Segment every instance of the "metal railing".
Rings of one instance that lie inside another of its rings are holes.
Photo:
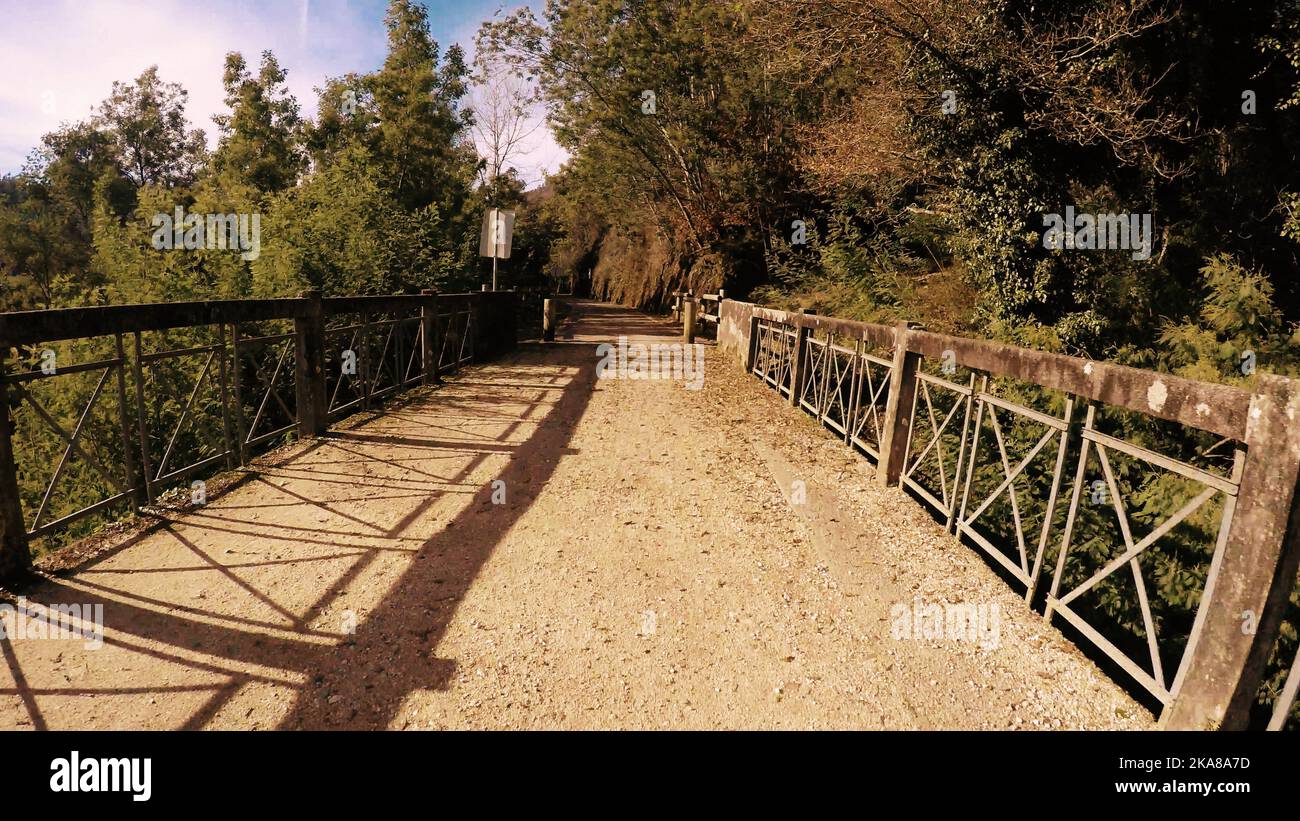
[[[419,295],[325,298],[313,291],[297,299],[223,301],[68,309],[0,314],[0,523],[0,581],[31,564],[30,542],[64,532],[75,523],[115,508],[139,509],[190,478],[246,464],[256,453],[292,438],[322,435],[330,423],[416,385],[429,384],[482,356],[500,352],[515,344],[517,297],[508,291],[449,295],[428,291]],[[43,462],[53,466],[47,481],[39,481]],[[40,385],[55,388],[38,397]]]
[[[906,487],[950,532],[984,552],[1050,621],[1057,615],[1162,705],[1162,727],[1247,727],[1272,654],[1280,654],[1280,629],[1295,585],[1300,539],[1296,487],[1300,472],[1300,384],[1285,378],[1261,373],[1253,391],[985,341],[929,333],[903,323],[894,327],[768,309],[728,299],[719,310],[719,346],[741,358],[753,375],[875,461],[879,483]],[[1098,429],[1103,415],[1134,415],[1145,430],[1167,422],[1218,441],[1204,451],[1224,453],[1213,465],[1201,453],[1176,456]],[[1134,501],[1120,487],[1125,477],[1146,487],[1175,488],[1187,497],[1171,507],[1143,505],[1144,536],[1133,530]],[[1156,599],[1149,589],[1152,566],[1163,572],[1185,572],[1193,589],[1189,614]],[[1300,658],[1294,658],[1274,700],[1270,728],[1284,726],[1300,687]],[[1126,640],[1107,624],[1107,611],[1087,598],[1105,588],[1131,618]],[[1203,567],[1166,555],[1203,530],[1210,538]],[[1078,544],[1084,523],[1090,536],[1086,545]],[[1104,537],[1107,522],[1118,531],[1115,538]],[[1125,459],[1123,475],[1113,461]]]

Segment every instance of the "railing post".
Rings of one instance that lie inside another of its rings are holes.
[[[810,330],[802,321],[797,321],[796,332],[791,364],[791,380],[789,402],[792,407],[798,408],[806,372],[807,360],[806,356],[807,342]],[[804,309],[803,315],[811,315],[816,313],[810,309]]]
[[[759,317],[755,315],[751,309],[748,319],[749,333],[746,355],[746,373],[752,373],[754,369],[756,362],[759,343],[759,325],[760,321]]]
[[[324,316],[321,290],[304,291],[301,296],[305,301],[304,309],[294,319],[295,337],[296,397],[298,416],[298,431],[301,439],[324,435],[328,426],[327,401],[324,368]]]
[[[437,344],[438,328],[438,291],[434,289],[422,289],[421,294],[425,297],[421,306],[421,343],[422,383],[427,386],[437,384],[439,380],[438,363],[440,349]]]
[[[543,301],[543,341],[554,341],[556,332],[557,305],[555,300],[548,298]]]
[[[19,495],[16,470],[12,447],[14,426],[9,407],[9,397],[5,376],[9,347],[0,345],[0,582],[10,583],[20,580],[31,565],[31,555]]]
[[[907,344],[910,325],[906,322],[899,322],[895,329],[893,362],[880,447],[880,456],[877,466],[877,482],[883,486],[897,485],[904,466],[909,438],[910,415],[916,388],[916,376],[919,370],[921,358],[919,353],[908,351]]]
[[[693,344],[695,339],[698,305],[694,298],[688,295],[683,303],[683,339],[686,344]]]
[[[1247,724],[1300,565],[1300,498],[1296,493],[1300,475],[1300,386],[1278,376],[1260,374],[1251,400],[1245,437],[1247,455],[1226,542],[1211,566],[1185,654],[1184,668],[1173,686],[1173,699],[1161,717],[1161,726],[1170,729],[1243,729]]]
[[[118,360],[117,373],[118,411],[123,451],[123,462],[131,489],[131,504],[133,512],[138,514],[141,507],[147,504],[143,472],[137,469],[136,461],[134,455],[139,447],[139,442],[133,438],[126,381],[127,361],[123,334],[119,331],[115,336],[115,352]],[[225,403],[223,396],[223,418],[227,414],[229,405]],[[232,461],[238,459],[237,447]],[[225,379],[221,390],[225,390]],[[224,337],[222,343],[224,349]]]

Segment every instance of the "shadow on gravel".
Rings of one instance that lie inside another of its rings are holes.
[[[422,422],[409,405],[393,412],[407,428],[398,437],[356,429],[333,433],[309,451],[318,456],[331,448],[352,453],[352,461],[285,464],[257,478],[276,492],[346,520],[346,530],[313,529],[238,518],[245,506],[217,504],[162,524],[161,531],[187,547],[193,566],[100,571],[42,584],[27,596],[42,605],[104,604],[108,645],[186,668],[209,682],[175,685],[159,674],[150,680],[132,678],[133,687],[104,686],[91,658],[84,685],[33,687],[24,671],[19,647],[0,641],[12,686],[0,688],[0,696],[18,697],[34,729],[45,729],[50,722],[41,712],[43,698],[199,692],[203,699],[180,727],[203,728],[251,681],[294,690],[293,702],[280,728],[387,728],[412,692],[448,686],[456,660],[438,658],[435,652],[457,607],[497,545],[546,486],[593,394],[596,360],[591,345],[523,346],[504,362],[470,371],[455,396],[436,391],[421,403],[441,416],[445,425],[427,424],[427,436],[409,430]],[[181,604],[149,598],[112,582],[118,572],[127,577],[142,574],[217,573],[277,618],[235,616],[197,599]],[[390,550],[409,554],[408,565],[382,600],[359,621],[354,636],[315,630],[309,626],[379,557]],[[278,605],[269,585],[261,587],[256,573],[289,561],[308,573],[313,563],[351,561],[306,611]],[[277,540],[298,550],[318,550],[300,559],[240,561],[196,544],[173,525],[219,532],[258,555],[274,554]],[[364,493],[320,501],[307,495],[340,483],[370,490],[391,490],[384,500],[411,499],[394,522],[378,523],[366,516]],[[395,445],[412,450],[413,459],[387,462],[389,470],[406,470],[397,484],[362,480],[345,467],[368,457],[366,447]],[[427,541],[412,538],[406,531],[448,493],[473,497]],[[491,505],[491,485],[467,481],[487,459],[509,460],[496,478],[506,481],[509,504]],[[456,465],[450,476],[432,475],[405,463],[445,455]],[[474,424],[485,417],[498,425],[495,436],[477,438]],[[526,414],[493,414],[495,406],[530,404]],[[519,443],[517,435],[525,424],[535,425],[531,436]],[[534,401],[511,396],[512,391],[545,395]],[[298,482],[289,487],[268,482],[278,475]],[[346,514],[338,508],[344,500],[358,503]],[[268,672],[232,672],[230,664]],[[550,408],[534,417],[530,411],[541,405]],[[79,642],[65,653],[84,653]],[[120,706],[136,710],[135,701]]]

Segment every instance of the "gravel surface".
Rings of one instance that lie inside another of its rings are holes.
[[[71,640],[19,640],[5,645],[0,675],[0,728],[1150,728],[1154,719],[1005,586],[974,552],[951,539],[909,496],[874,485],[868,463],[709,347],[703,390],[688,390],[680,381],[596,379],[593,343],[628,336],[671,343],[671,326],[624,310],[580,302],[556,345],[526,345],[508,359],[474,368],[323,440],[297,446],[200,510],[175,514],[162,526],[29,593],[34,602],[103,603],[106,639],[99,650]],[[1000,615],[996,642],[893,637],[891,609],[917,603],[993,606]],[[791,477],[804,483],[809,502],[791,505]]]

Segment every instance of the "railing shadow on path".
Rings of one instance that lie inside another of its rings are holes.
[[[280,728],[388,728],[412,692],[446,687],[457,661],[437,657],[437,648],[458,606],[498,544],[536,499],[563,455],[594,388],[596,358],[588,345],[523,346],[509,360],[468,371],[463,379],[381,415],[366,427],[331,433],[280,466],[260,473],[244,491],[163,523],[161,530],[67,578],[53,580],[28,594],[35,607],[103,604],[105,624],[104,648],[94,653],[68,650],[82,674],[69,676],[59,642],[1,642],[9,681],[0,680],[0,697],[17,697],[33,728],[48,728],[41,702],[73,696],[103,696],[111,702],[90,710],[89,723],[116,726],[127,715],[153,726],[203,729],[251,688],[269,688],[281,706],[288,690],[293,703],[274,720]],[[358,585],[384,588],[370,594],[353,634],[321,625]],[[194,694],[166,717],[150,710],[156,695]],[[491,505],[492,480],[504,481],[510,503]],[[293,583],[305,577],[324,578],[336,573],[323,587]],[[247,615],[249,598],[263,615]],[[158,544],[168,545],[165,557],[152,553]]]

